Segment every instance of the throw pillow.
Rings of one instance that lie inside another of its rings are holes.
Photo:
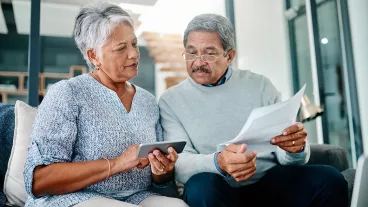
[[[14,132],[13,145],[10,157],[8,164],[8,168],[5,176],[4,187],[4,194],[6,195],[8,203],[12,205],[20,206],[24,206],[28,195],[25,189],[24,178],[23,174],[25,161],[28,154],[28,147],[30,140],[30,136],[32,132],[33,128],[33,124],[36,114],[36,109],[32,107],[21,101],[17,101],[15,105],[15,125]]]

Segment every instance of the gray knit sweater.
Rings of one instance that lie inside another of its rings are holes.
[[[32,193],[33,172],[35,167],[41,165],[48,165],[58,162],[78,162],[117,157],[133,144],[153,142],[162,140],[162,131],[159,122],[159,109],[154,97],[142,88],[136,86],[136,92],[132,103],[131,112],[127,112],[115,92],[100,84],[89,75],[85,74],[66,81],[61,81],[51,87],[38,109],[33,131],[24,173],[26,189],[29,195],[26,206],[71,206],[97,196],[102,196],[116,199],[134,204],[138,204],[147,197],[154,194],[149,189],[151,185],[151,172],[149,166],[142,170],[134,169],[128,172],[118,174],[98,183],[92,185],[80,191],[63,195],[47,196],[36,198]]]
[[[263,76],[247,71],[233,69],[232,75],[228,81],[221,85],[214,87],[207,87],[196,83],[193,79],[189,78],[184,81],[180,84],[169,89],[162,95],[159,102],[161,118],[161,124],[163,128],[164,135],[164,139],[169,141],[180,140],[186,140],[187,142],[184,151],[180,154],[175,166],[176,178],[180,183],[186,183],[189,178],[194,175],[203,172],[209,172],[221,175],[223,174],[217,169],[215,164],[217,148],[218,144],[232,140],[241,130],[252,110],[252,109],[272,104],[280,101],[279,94],[271,82]],[[257,152],[257,169],[256,174],[246,181],[241,183],[236,182],[233,178],[229,176],[225,178],[232,186],[237,187],[251,184],[256,182],[264,176],[270,169],[279,164],[286,165],[299,165],[304,164],[308,161],[310,154],[310,148],[308,142],[303,152],[297,153],[289,153],[279,148],[274,152],[270,153],[262,151],[261,146]]]

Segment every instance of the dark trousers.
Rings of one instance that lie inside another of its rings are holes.
[[[334,168],[329,166],[319,165],[305,165],[303,166],[277,166],[271,169],[261,180],[254,184],[238,188],[232,188],[221,176],[211,173],[202,173],[192,176],[185,185],[184,194],[184,201],[191,207],[231,207],[242,206],[246,207],[250,206],[291,207],[309,207],[313,206],[334,207],[348,207],[348,190],[347,183],[341,173]]]

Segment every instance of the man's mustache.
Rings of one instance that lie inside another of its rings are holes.
[[[200,67],[196,67],[192,68],[192,71],[193,73],[199,71],[209,73],[211,73],[211,70],[203,67],[204,66],[198,66]]]

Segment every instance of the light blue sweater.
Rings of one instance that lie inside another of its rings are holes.
[[[101,182],[97,183],[79,191],[63,195],[47,196],[36,198],[32,193],[33,172],[35,167],[41,165],[48,165],[58,162],[75,162],[86,161],[117,157],[131,145],[162,140],[162,130],[159,124],[159,110],[155,98],[145,90],[136,86],[136,92],[132,103],[131,112],[127,112],[115,92],[100,84],[89,75],[85,74],[66,81],[61,81],[52,86],[39,107],[36,118],[29,148],[29,154],[26,161],[24,174],[26,189],[29,195],[26,206],[70,206],[97,196],[104,196],[135,204],[139,204],[142,200],[154,193],[148,190],[151,186],[151,172],[149,166],[142,170],[135,169],[131,171],[115,175]]]
[[[216,167],[214,154],[215,155],[218,144],[231,140],[239,133],[251,112],[255,108],[272,104],[280,101],[279,94],[271,82],[266,78],[260,75],[248,71],[234,70],[229,80],[221,85],[213,87],[208,87],[195,83],[190,77],[180,84],[169,89],[162,95],[159,103],[161,119],[165,140],[186,140],[187,143],[183,153],[179,155],[176,165],[176,178],[179,182],[186,183],[189,178],[197,173],[206,172],[214,173],[223,176]],[[257,151],[257,170],[255,175],[248,180],[242,183],[238,183],[231,177],[226,178],[235,187],[251,184],[257,181],[264,176],[267,171],[278,164],[286,165],[297,164],[303,164],[308,161],[310,152],[309,144],[306,144],[304,151],[299,153],[289,153],[279,148],[274,153],[265,153],[261,151]]]

